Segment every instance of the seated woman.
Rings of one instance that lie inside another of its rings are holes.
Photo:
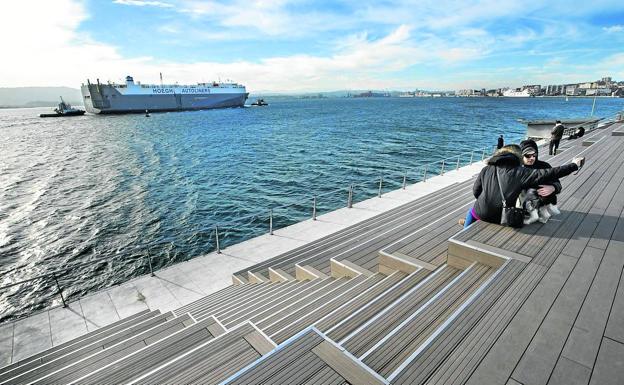
[[[562,188],[561,184],[558,179],[552,179],[545,184],[532,186],[524,192],[523,206],[530,216],[525,220],[524,224],[531,224],[538,220],[545,224],[551,216],[560,214],[560,210],[556,207],[557,199],[556,195],[560,193]],[[547,169],[552,168],[550,164],[538,159],[538,146],[533,140],[529,139],[521,142],[520,146],[522,151],[524,167],[531,169]]]
[[[522,151],[518,145],[508,145],[496,151],[494,155],[487,161],[487,165],[481,171],[473,186],[473,193],[476,199],[474,206],[468,211],[464,225],[466,227],[478,220],[494,223],[501,223],[503,204],[499,184],[500,183],[507,207],[514,207],[521,191],[533,186],[542,184],[554,179],[566,176],[577,170],[584,162],[584,158],[575,158],[573,162],[562,166],[546,169],[533,169],[522,167]]]

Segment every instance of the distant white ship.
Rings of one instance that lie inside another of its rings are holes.
[[[127,76],[125,84],[118,84],[114,83],[102,84],[98,80],[96,84],[88,83],[82,85],[81,90],[86,110],[91,113],[98,114],[145,112],[166,111],[198,110],[216,108],[243,107],[248,95],[245,86],[235,83],[200,83],[193,85],[158,85],[135,83],[132,76]]]
[[[509,89],[503,92],[503,97],[529,97],[534,96],[529,92],[528,88],[521,91],[514,89]]]

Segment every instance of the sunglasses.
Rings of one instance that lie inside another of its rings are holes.
[[[534,154],[525,154],[524,157],[528,159],[530,158],[534,158],[537,156]]]

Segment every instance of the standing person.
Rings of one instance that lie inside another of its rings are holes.
[[[504,140],[503,135],[500,135],[497,141],[497,149],[501,149],[504,145]]]
[[[476,220],[481,220],[491,223],[501,223],[503,207],[499,185],[499,180],[503,191],[502,191],[507,207],[514,207],[517,200],[522,190],[532,186],[542,184],[551,180],[569,175],[578,169],[584,162],[584,158],[575,158],[573,163],[548,169],[530,169],[522,166],[522,155],[521,148],[517,145],[508,145],[497,151],[487,162],[487,166],[482,169],[473,186],[473,194],[477,200],[472,208],[468,211],[463,227],[467,227]]]
[[[544,224],[551,216],[560,214],[560,210],[556,207],[557,201],[556,194],[560,193],[562,189],[561,184],[558,179],[552,179],[546,184],[531,186],[527,191],[525,195],[525,209],[529,212],[530,216],[525,222],[526,225],[534,222],[539,219]],[[553,167],[548,163],[538,159],[538,146],[532,139],[521,141],[520,146],[522,151],[524,167],[532,169],[548,169]]]
[[[556,155],[556,152],[559,146],[560,141],[562,138],[564,133],[565,127],[561,122],[562,121],[557,120],[556,123],[551,132],[551,138],[549,146],[549,155]]]

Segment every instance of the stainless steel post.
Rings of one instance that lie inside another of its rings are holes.
[[[470,161],[470,165],[474,164],[473,163],[474,150],[471,151]]]
[[[348,197],[348,201],[347,206],[348,208],[352,208],[353,190],[353,185],[351,184],[349,188]]]
[[[404,172],[403,179],[402,187],[404,191],[406,188],[406,172]]]
[[[381,198],[382,193],[383,177],[383,176],[380,177],[379,186],[378,197]]]
[[[459,170],[460,166],[460,163],[461,155],[458,155],[457,163],[456,168],[456,170]]]
[[[64,308],[68,307],[67,306],[67,304],[63,295],[61,287],[58,281],[57,277],[55,273],[53,273],[53,277],[55,281],[57,288],[58,294],[60,295],[63,305]]]
[[[427,165],[425,165],[424,170],[423,182],[424,181],[428,180],[427,179]]]
[[[153,278],[154,274],[153,269],[151,256],[148,248],[147,252],[148,256],[148,263],[150,271],[150,274]]]
[[[219,236],[218,227],[219,226],[215,225],[215,230],[216,246],[216,250],[217,254],[221,254],[220,246],[219,241]]]
[[[442,162],[440,175],[444,175],[445,161],[443,158]]]
[[[316,211],[317,199],[315,195],[313,198],[313,204],[312,219],[315,220],[316,220]]]
[[[485,149],[484,147],[482,155],[482,160],[481,158],[482,162],[485,158],[486,147]]]
[[[269,211],[269,234],[272,235],[273,235],[273,211],[271,208]]]

